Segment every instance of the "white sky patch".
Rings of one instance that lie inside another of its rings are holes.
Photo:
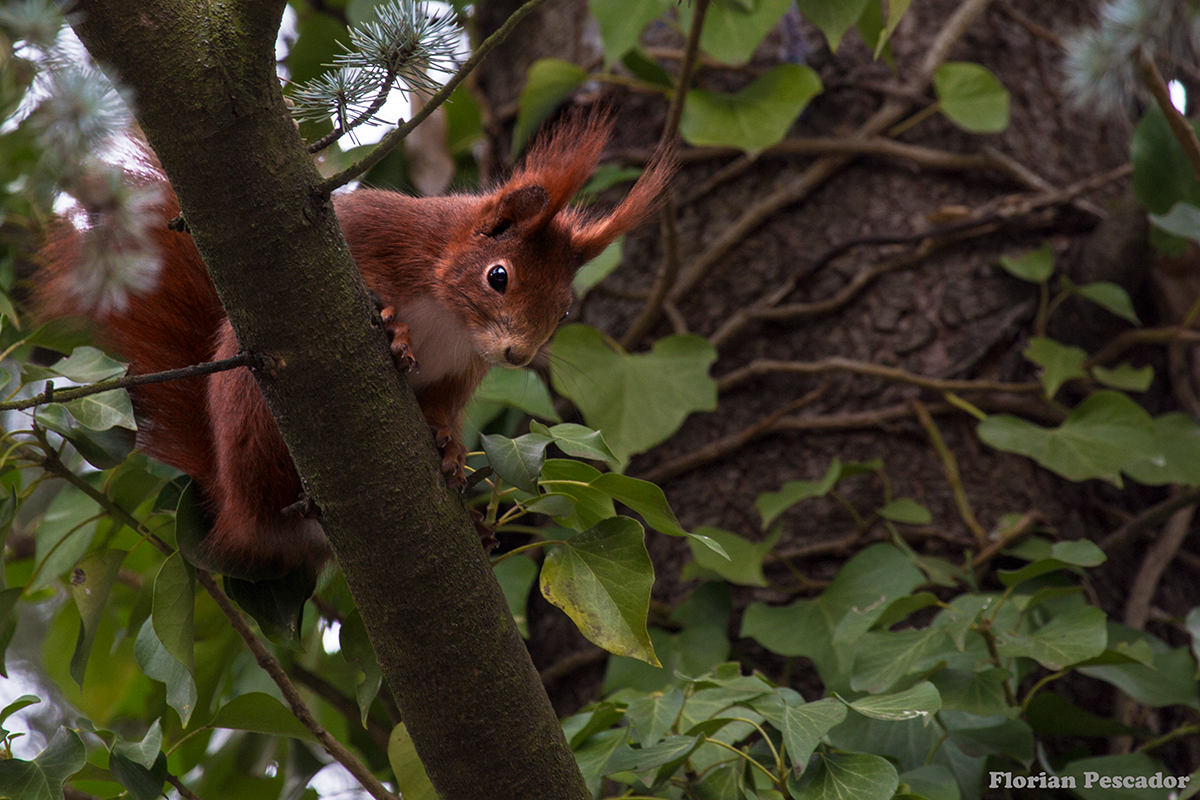
[[[1168,85],[1169,92],[1172,105],[1182,114],[1187,114],[1187,91],[1183,84],[1177,80],[1171,80]]]
[[[322,634],[322,646],[326,654],[334,654],[340,652],[340,623],[335,620],[324,623],[326,626]]]

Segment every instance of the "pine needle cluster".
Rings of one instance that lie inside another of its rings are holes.
[[[36,75],[5,128],[30,134],[40,153],[35,169],[23,179],[35,194],[58,199],[54,204],[83,234],[81,241],[82,268],[73,290],[83,306],[102,312],[125,308],[130,294],[146,291],[154,286],[161,261],[153,241],[152,226],[159,221],[153,210],[162,193],[156,184],[131,179],[130,153],[139,149],[127,135],[133,123],[128,98],[89,60],[83,48],[64,25],[61,15],[48,0],[19,0],[0,9],[0,25],[14,43],[14,55],[36,68]]]
[[[329,72],[297,88],[292,94],[294,116],[298,121],[321,122],[333,118],[335,127],[333,133],[320,142],[325,146],[360,125],[368,123],[395,123],[377,116],[393,89],[410,92],[433,93],[439,86],[430,74],[454,69],[461,31],[452,14],[437,16],[430,14],[427,5],[419,0],[395,0],[376,9],[376,20],[350,29],[350,45],[342,45],[344,51],[336,56]]]
[[[1099,25],[1083,30],[1068,40],[1065,67],[1068,88],[1078,106],[1095,108],[1103,114],[1133,108],[1141,84],[1137,64],[1139,56],[1176,64],[1193,63],[1200,46],[1200,4],[1195,0],[1112,0],[1101,8]]]

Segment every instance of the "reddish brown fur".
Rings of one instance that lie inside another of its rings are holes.
[[[346,240],[365,281],[395,318],[394,335],[409,347],[420,368],[408,375],[443,454],[443,469],[454,483],[461,475],[464,452],[459,440],[463,408],[492,364],[523,365],[543,346],[570,305],[573,272],[648,214],[670,173],[664,159],[652,166],[610,216],[594,217],[566,206],[594,170],[612,128],[609,117],[573,118],[533,146],[523,167],[505,184],[489,194],[416,199],[389,192],[362,190],[334,198]],[[213,569],[245,577],[269,577],[297,568],[316,570],[328,557],[328,548],[315,523],[282,511],[298,499],[300,483],[275,423],[250,373],[242,369],[198,379],[140,387],[133,395],[141,424],[140,443],[148,453],[190,474],[198,482],[216,519],[202,555]],[[156,290],[132,297],[126,311],[93,316],[103,341],[130,361],[131,374],[155,372],[234,355],[238,345],[190,236],[165,230],[165,222],[179,212],[173,194],[160,211],[164,225],[154,233],[165,264]],[[65,222],[43,252],[47,264],[37,301],[42,315],[87,314],[69,291],[73,273],[80,268],[80,232]],[[503,294],[489,285],[488,275],[498,264],[505,267],[508,282]]]

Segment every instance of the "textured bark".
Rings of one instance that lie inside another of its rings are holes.
[[[284,106],[275,74],[274,38],[285,3],[252,1],[209,4],[155,0],[118,3],[80,2],[72,24],[93,56],[136,92],[138,121],[162,162],[244,349],[267,356],[272,366],[256,375],[329,536],[418,751],[439,793],[450,798],[587,797],[586,789],[459,497],[447,489],[437,469],[431,437],[412,396],[393,366],[329,202],[313,190],[320,180]]]

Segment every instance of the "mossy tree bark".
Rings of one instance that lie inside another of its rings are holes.
[[[316,189],[320,179],[285,108],[275,73],[274,40],[285,3],[281,0],[194,4],[185,0],[136,0],[120,4],[83,0],[73,9],[72,26],[93,56],[135,93],[137,117],[174,187],[243,348],[268,357],[269,366],[256,376],[322,519],[415,745],[435,786],[445,798],[586,798],[586,788],[458,496],[448,490],[436,466],[431,437],[410,391],[393,367],[374,314],[328,201]]]

